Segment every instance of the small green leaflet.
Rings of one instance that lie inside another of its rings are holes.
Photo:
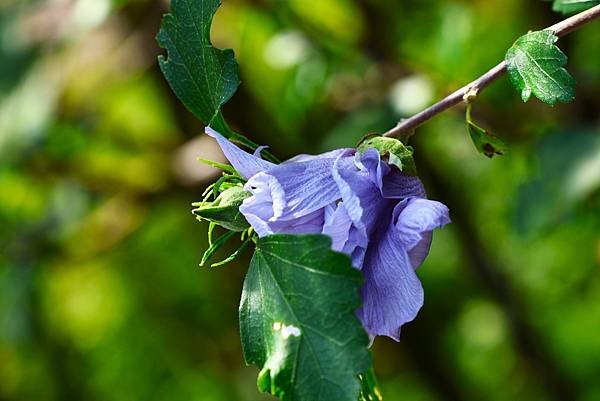
[[[554,0],[553,5],[553,10],[565,14],[572,14],[580,12],[600,4],[600,0]]]
[[[571,102],[574,98],[574,89],[575,81],[563,66],[567,63],[567,57],[555,44],[558,38],[553,32],[545,30],[528,33],[518,39],[508,51],[506,55],[507,68],[512,84],[520,91],[523,101],[528,101],[532,94],[542,101],[552,106],[558,101],[565,103]]]
[[[357,401],[361,392],[361,383],[357,375],[370,369],[371,361],[367,348],[368,338],[354,312],[360,305],[359,289],[362,283],[362,275],[351,266],[350,259],[345,255],[331,250],[331,238],[321,235],[274,235],[259,239],[244,284],[240,308],[240,324],[244,356],[247,363],[256,365],[261,369],[258,379],[259,390],[276,396],[285,401]]]
[[[383,158],[387,158],[388,163],[395,166],[401,171],[409,175],[416,176],[417,174],[416,167],[413,156],[413,148],[405,145],[400,140],[393,138],[385,137],[378,134],[370,134],[361,140],[357,148],[360,153],[365,152],[367,149],[372,148],[377,150]]]
[[[472,104],[467,105],[466,119],[468,131],[472,141],[479,153],[491,158],[496,155],[502,155],[506,152],[508,147],[506,145],[503,141],[490,133],[485,129],[476,124],[472,119],[471,112]]]

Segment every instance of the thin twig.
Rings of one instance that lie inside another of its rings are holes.
[[[495,81],[506,72],[506,62],[502,61],[479,78],[464,86],[428,108],[407,119],[401,121],[393,128],[382,135],[389,137],[397,137],[403,135],[409,135],[418,127],[435,116],[452,107],[470,100],[465,98],[472,94],[476,94]],[[598,5],[564,20],[545,29],[554,32],[558,37],[562,37],[576,30],[592,20],[600,18],[600,5]]]

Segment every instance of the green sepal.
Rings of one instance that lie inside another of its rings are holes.
[[[232,175],[239,175],[235,169],[230,165],[198,157],[197,156],[197,160],[202,163],[210,166],[213,167],[223,170],[223,171]]]
[[[472,141],[478,152],[490,158],[496,155],[503,155],[508,150],[508,146],[500,139],[492,134],[487,130],[478,125],[472,120],[471,113],[471,105],[467,105],[466,119],[468,131]]]
[[[192,204],[197,207],[191,212],[199,218],[213,222],[231,231],[237,232],[241,232],[246,230],[250,227],[247,221],[239,209],[243,201],[252,194],[244,190],[242,186],[237,185],[229,188],[220,193],[218,197],[213,201],[205,202],[199,202]]]
[[[253,240],[253,236],[250,236],[244,240],[239,248],[229,256],[226,258],[218,262],[213,263],[209,266],[214,267],[219,267],[231,262],[235,260],[247,247],[249,243]]]
[[[208,261],[227,241],[237,234],[233,231],[229,231],[224,234],[215,240],[214,241],[211,239],[209,248],[205,251],[202,257],[201,261],[199,265],[202,267],[204,267]],[[221,265],[227,262],[219,262],[215,265]],[[215,267],[214,263],[211,267]],[[212,235],[212,233],[208,235]]]
[[[378,134],[372,134],[365,137],[358,145],[357,150],[362,153],[371,148],[376,149],[385,160],[386,158],[388,163],[395,166],[401,171],[409,175],[416,176],[417,174],[416,167],[413,156],[414,151],[412,147],[406,145],[399,140],[392,138],[382,136]]]

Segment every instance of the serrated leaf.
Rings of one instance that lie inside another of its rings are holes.
[[[211,23],[215,13],[221,4],[221,0],[171,0],[171,13],[164,16],[157,38],[159,46],[167,50],[167,57],[159,56],[159,66],[172,89],[185,106],[199,119],[231,140],[255,150],[259,146],[244,136],[235,132],[228,126],[221,113],[221,107],[233,96],[239,85],[238,66],[231,49],[223,50],[213,47],[210,38]],[[264,152],[264,157],[277,163],[276,158],[268,152]]]
[[[478,152],[490,158],[496,155],[503,155],[508,149],[507,145],[501,140],[474,122],[471,116],[471,104],[467,108],[466,119],[468,131],[472,141]]]
[[[210,39],[210,30],[213,17],[221,2],[220,0],[172,0],[171,5],[172,13],[164,16],[157,39],[160,46],[168,51],[168,57],[159,56],[159,65],[170,86],[187,108],[198,118],[224,135],[232,134],[220,112],[220,108],[232,97],[240,83],[237,64],[232,50],[221,50],[212,46]]]
[[[553,32],[544,30],[528,33],[517,40],[506,54],[507,69],[512,83],[520,91],[523,101],[528,101],[532,94],[545,103],[553,105],[558,101],[566,103],[571,102],[574,98],[574,89],[575,81],[563,66],[567,63],[567,57],[555,44],[558,38]]]
[[[354,312],[360,305],[359,291],[362,281],[361,274],[351,266],[350,259],[345,255],[331,250],[331,238],[321,235],[274,235],[259,239],[245,282],[240,307],[240,323],[244,356],[247,363],[256,365],[261,369],[258,379],[259,389],[285,400],[304,401],[357,401],[362,386],[357,376],[370,368],[370,356],[367,349],[368,338]]]
[[[572,14],[580,12],[600,4],[600,0],[554,0],[553,5],[553,10],[565,14]]]

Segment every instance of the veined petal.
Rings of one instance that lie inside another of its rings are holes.
[[[356,153],[356,149],[350,148],[340,148],[317,155],[303,154],[298,155],[282,163],[282,164],[309,161],[317,159],[336,159],[340,156],[350,156]]]
[[[242,212],[250,225],[251,225],[260,237],[262,237],[276,233],[297,234],[316,234],[321,233],[324,222],[324,214],[323,210],[319,210],[296,219],[290,220],[279,220],[271,222],[260,217],[248,211]],[[239,210],[243,210],[241,206]]]
[[[407,175],[394,168],[383,178],[382,194],[385,198],[392,199],[402,199],[410,197],[422,198],[426,198],[426,192],[419,178]]]
[[[249,179],[244,188],[253,195],[245,200],[239,209],[259,235],[263,236],[278,232],[295,234],[302,233],[322,233],[325,216],[324,208],[335,204],[341,197],[339,191],[331,174],[331,168],[335,159],[314,159],[309,161],[283,164],[273,167],[267,172],[260,172]]]
[[[371,148],[362,153],[356,162],[366,171],[368,171],[371,180],[382,192],[383,188],[383,181],[384,177],[388,175],[391,171],[390,167],[386,163],[382,161],[379,152],[375,149]]]
[[[242,213],[248,222],[254,230],[258,235],[260,237],[264,237],[270,235],[274,233],[273,229],[269,226],[268,221],[261,218],[257,215],[249,211],[242,212]],[[243,204],[240,208],[240,211],[242,211]]]
[[[428,233],[449,223],[450,223],[449,212],[448,207],[439,202],[421,198],[409,198],[402,201],[398,206],[399,213],[396,224],[396,228],[403,244],[407,251],[411,251],[423,241],[430,240]]]
[[[343,251],[344,247],[348,242],[349,235],[352,224],[352,221],[348,215],[343,202],[339,202],[328,206],[324,210],[324,214],[325,218],[322,233],[328,235],[332,240],[332,249],[336,251]]]
[[[424,295],[422,286],[412,266],[407,252],[392,220],[387,228],[382,228],[367,250],[362,271],[366,280],[361,290],[363,306],[356,312],[366,330],[370,336],[387,336],[399,341],[400,331],[401,326],[415,318],[423,303]]]
[[[408,253],[413,269],[417,269],[422,264],[429,253],[432,241],[433,235],[433,231],[430,231],[422,233],[422,238]]]
[[[423,262],[429,251],[433,230],[450,222],[447,207],[438,202],[420,198],[408,198],[397,204],[393,211],[388,227],[377,231],[367,250],[362,270],[365,278],[365,283],[361,291],[364,306],[357,313],[370,336],[384,335],[399,340],[401,326],[415,318],[423,303],[424,296],[422,286],[414,270]]]
[[[262,146],[258,146],[253,153],[253,156],[260,158],[261,158],[261,152],[264,150],[269,148],[269,146],[265,145],[260,145]]]
[[[320,209],[296,219],[288,220],[279,220],[269,223],[270,227],[272,228],[274,233],[304,234],[317,234],[321,233],[324,223],[324,209]]]
[[[334,165],[332,174],[341,194],[347,214],[352,222],[353,236],[356,242],[356,246],[366,248],[368,244],[370,235],[382,213],[389,212],[393,206],[393,202],[385,199],[381,196],[378,177],[381,172],[379,154],[374,149],[370,149],[353,160],[343,159],[338,159]],[[360,264],[354,266],[361,268]]]
[[[313,159],[308,161],[289,163],[284,163],[269,170],[269,174],[276,178],[280,183],[285,192],[286,208],[280,219],[287,220],[298,218],[323,208],[328,205],[335,202],[341,198],[341,194],[332,176],[332,167],[336,159],[327,158],[325,159]]]
[[[239,173],[243,177],[247,179],[260,172],[266,171],[275,166],[274,164],[249,153],[241,149],[219,133],[210,127],[206,127],[204,132],[208,135],[216,139],[222,151],[231,164]]]
[[[285,192],[277,180],[272,176],[264,172],[260,172],[250,178],[248,182],[245,184],[244,189],[253,195],[245,199],[239,209],[260,237],[273,234],[273,230],[269,226],[268,222],[277,216],[281,216],[286,204],[285,197]]]

